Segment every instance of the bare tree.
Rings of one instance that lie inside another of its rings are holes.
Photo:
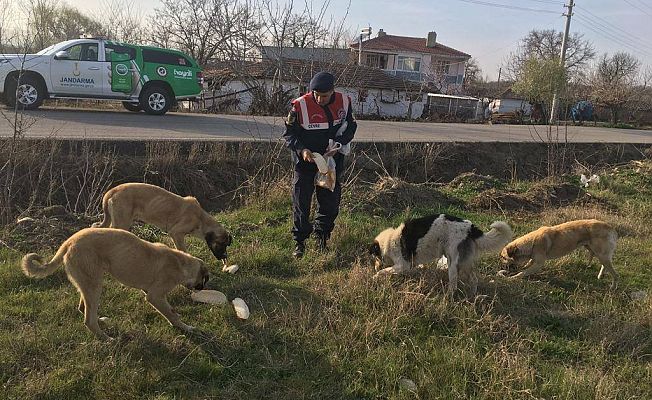
[[[0,109],[0,120],[5,122],[12,128],[12,136],[9,140],[9,146],[4,146],[1,150],[6,154],[3,158],[7,160],[0,167],[0,205],[0,223],[7,223],[13,216],[14,211],[13,207],[13,203],[16,186],[16,182],[19,181],[19,175],[20,169],[18,161],[21,141],[24,137],[27,130],[36,122],[35,118],[25,114],[16,100],[13,111],[9,112]],[[4,58],[4,61],[14,64],[17,68],[19,72],[15,79],[20,82],[24,72],[24,66],[29,49],[34,47],[34,38],[32,33],[26,29],[20,29],[13,34],[12,42],[7,45],[15,50],[20,56],[12,59]],[[18,85],[14,89],[18,91]]]
[[[606,53],[602,56],[590,77],[589,81],[592,88],[591,96],[595,104],[602,106],[610,110],[611,114],[611,123],[617,123],[620,114],[625,107],[627,103],[632,101],[647,87],[647,79],[641,84],[639,75],[640,61],[631,54],[623,52],[614,53],[610,58]]]
[[[541,60],[559,60],[561,52],[561,46],[563,34],[551,29],[549,30],[532,30],[520,42],[518,50],[514,53],[510,54],[507,64],[507,76],[512,80],[516,80],[524,68],[527,61],[534,58]],[[580,74],[589,61],[595,57],[595,51],[591,42],[585,39],[582,34],[576,32],[569,36],[565,64],[568,77],[573,80],[578,74]]]
[[[288,48],[302,48],[313,56],[305,61],[307,69],[312,69],[312,63],[320,60],[322,67],[337,60],[323,60],[322,48],[331,48],[338,44],[342,46],[346,36],[345,20],[337,20],[332,16],[328,22],[324,22],[330,2],[329,0],[321,2],[316,5],[311,2],[300,3],[294,0],[262,0],[250,6],[256,6],[256,12],[246,19],[250,21],[251,35],[247,45],[261,49],[265,46],[271,47],[273,54],[267,54],[264,68],[271,68],[273,76],[271,83],[262,83],[259,76],[252,76],[249,72],[257,69],[243,68],[244,58],[239,58],[233,51],[227,59],[233,78],[242,82],[252,95],[252,110],[266,114],[284,114],[291,98],[296,95],[296,87],[307,82],[297,76],[297,65],[289,67],[286,54]],[[296,83],[288,87],[287,81]],[[234,41],[230,40],[227,45]]]
[[[15,11],[10,0],[0,0],[0,52],[5,52],[7,46],[11,41],[13,37],[12,30],[8,27],[9,22],[13,19]]]
[[[96,19],[103,21],[102,33],[114,40],[136,44],[144,43],[146,39],[146,32],[143,23],[144,15],[142,10],[134,0],[103,0],[100,7],[100,10]]]
[[[472,58],[465,62],[464,79],[463,85],[465,89],[472,87],[478,84],[482,79],[482,70],[479,65],[475,58]]]
[[[251,4],[245,1],[231,0],[161,0],[161,7],[155,9],[155,15],[148,21],[152,29],[149,35],[152,42],[161,46],[179,48],[187,52],[202,65],[206,65],[209,60],[216,59],[224,59],[231,53],[233,42],[241,42],[246,34],[240,28],[249,26],[249,20],[252,16]]]
[[[33,44],[35,48],[43,49],[54,42],[53,32],[59,4],[58,0],[29,0],[21,5],[28,16],[28,24],[33,34]]]
[[[27,22],[26,27],[33,38],[32,42],[33,46],[29,51],[39,50],[58,42],[75,38],[78,38],[81,33],[96,34],[101,32],[102,28],[101,24],[92,18],[85,15],[77,9],[57,0],[28,0],[27,2],[20,4],[26,16]]]
[[[102,30],[102,24],[91,18],[83,14],[77,9],[64,4],[57,9],[57,13],[52,28],[52,37],[55,42],[78,38],[82,34],[98,35]]]

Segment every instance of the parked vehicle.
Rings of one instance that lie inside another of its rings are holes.
[[[202,70],[194,59],[180,51],[153,47],[132,45],[99,38],[88,38],[84,37],[55,44],[34,54],[0,54],[0,91],[6,103],[12,106],[17,105],[24,109],[37,109],[45,99],[63,98],[120,101],[127,110],[135,112],[144,111],[149,114],[163,115],[179,100],[194,100],[201,92],[203,84]]]

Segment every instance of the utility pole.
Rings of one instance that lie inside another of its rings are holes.
[[[565,59],[568,41],[572,12],[574,5],[574,0],[570,0],[569,4],[563,6],[568,8],[568,13],[564,14],[567,18],[562,43],[560,62],[560,64],[564,69],[565,65]],[[550,117],[550,125],[554,124],[557,119],[558,99],[558,94],[556,90],[553,96]]]
[[[372,28],[369,25],[369,27],[361,29],[361,30],[359,38],[359,44],[358,65],[362,65],[362,47],[363,35],[367,35],[368,38],[370,38],[372,32]]]

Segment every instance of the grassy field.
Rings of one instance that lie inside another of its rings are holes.
[[[253,198],[241,209],[216,215],[235,235],[230,262],[241,266],[236,275],[225,274],[200,241],[191,242],[190,252],[210,262],[214,268],[209,287],[246,300],[252,317],[245,321],[236,318],[232,307],[194,303],[184,288],[175,289],[169,299],[185,321],[200,330],[188,336],[170,326],[145,302],[142,294],[107,278],[99,313],[109,318],[104,329],[117,340],[100,343],[87,331],[77,310],[78,295],[62,270],[43,280],[26,279],[17,266],[24,252],[35,251],[49,257],[57,246],[31,240],[44,232],[5,227],[0,246],[0,399],[498,399],[652,399],[652,297],[637,299],[632,293],[649,290],[652,279],[652,164],[631,164],[603,172],[601,183],[567,204],[555,204],[556,195],[541,190],[541,182],[460,181],[441,187],[409,185],[387,179],[368,187],[348,187],[329,251],[322,254],[311,241],[305,258],[297,262],[291,256],[289,188]],[[409,216],[445,211],[470,219],[485,231],[493,220],[506,219],[519,235],[539,226],[584,217],[598,217],[614,224],[621,236],[613,265],[623,278],[617,290],[609,290],[609,279],[597,281],[598,265],[586,266],[587,254],[579,251],[548,264],[540,274],[528,280],[513,282],[496,277],[499,267],[496,253],[484,256],[478,267],[482,277],[476,299],[449,301],[445,295],[446,273],[433,265],[406,276],[374,281],[366,248],[378,231]],[[167,237],[149,226],[139,226],[135,231],[143,238],[171,243]],[[506,210],[500,198],[534,203],[526,211]],[[413,380],[417,389],[411,392],[400,384],[402,379]],[[566,177],[566,183],[578,187],[578,177]],[[546,192],[552,202],[540,204]]]

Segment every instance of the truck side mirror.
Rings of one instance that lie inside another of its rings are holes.
[[[56,53],[54,58],[58,60],[66,60],[70,58],[70,54],[66,51],[62,50],[63,51],[59,51]]]

